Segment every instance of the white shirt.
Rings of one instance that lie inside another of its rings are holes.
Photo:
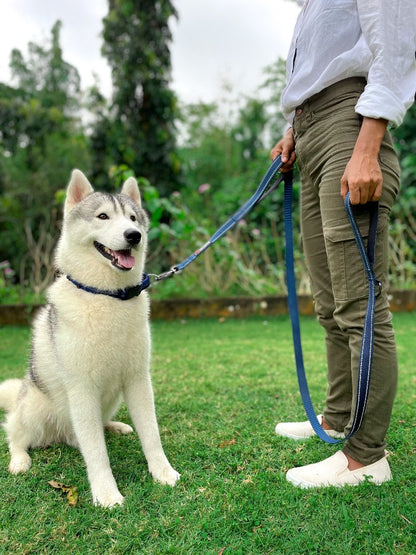
[[[367,84],[355,108],[362,116],[388,119],[392,125],[400,125],[409,106],[413,103],[416,89],[416,0],[307,0],[297,20],[287,62],[287,84],[282,94],[282,109],[287,120],[292,124],[295,108],[316,93],[345,78],[359,76],[367,78]]]

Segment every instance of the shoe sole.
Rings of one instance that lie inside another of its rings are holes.
[[[276,435],[281,436],[279,437],[284,437],[297,441],[310,439],[312,437],[316,436],[316,432],[312,432],[310,435],[304,436],[299,436],[287,433],[285,433],[279,432],[275,430]],[[326,434],[335,439],[343,439],[345,438],[345,434],[331,430],[324,430]]]
[[[386,478],[382,480],[376,480],[372,479],[371,475],[364,475],[362,480],[357,481],[351,483],[347,482],[339,484],[323,483],[316,484],[305,480],[301,480],[291,476],[287,472],[286,476],[286,480],[296,487],[298,487],[301,489],[307,489],[327,487],[334,487],[338,488],[346,486],[350,486],[354,487],[362,484],[368,482],[374,485],[379,486],[391,480],[392,476]]]

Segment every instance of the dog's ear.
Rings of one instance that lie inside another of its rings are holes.
[[[69,212],[74,206],[83,200],[86,196],[90,194],[94,191],[91,185],[88,180],[82,172],[77,169],[72,170],[71,178],[69,184],[67,188],[65,206],[65,212]]]
[[[135,178],[131,177],[129,177],[124,183],[122,188],[121,193],[126,195],[130,197],[140,208],[141,206],[141,197],[137,182]]]

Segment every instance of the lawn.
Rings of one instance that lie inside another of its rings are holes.
[[[33,466],[26,475],[15,477],[7,473],[8,455],[4,431],[0,432],[0,553],[183,554],[416,554],[415,460],[416,441],[416,378],[413,348],[416,335],[416,314],[404,313],[394,315],[398,347],[401,377],[388,439],[394,481],[379,487],[369,484],[339,489],[300,490],[285,481],[285,471],[292,466],[314,462],[332,454],[337,447],[327,445],[316,438],[297,443],[274,435],[274,424],[283,419],[304,419],[295,373],[289,320],[285,317],[217,321],[213,320],[154,322],[152,371],[160,430],[165,450],[172,464],[181,474],[181,481],[174,489],[154,483],[148,473],[137,436],[106,436],[114,473],[120,489],[126,497],[123,507],[107,510],[92,506],[84,465],[80,454],[72,448],[62,445],[32,451]],[[321,410],[325,391],[325,356],[322,332],[314,318],[301,318],[305,361],[316,409]],[[3,327],[0,331],[0,379],[23,374],[29,353],[30,331],[26,328]],[[69,505],[66,497],[47,483],[52,479],[78,488],[79,498],[75,508]],[[130,423],[127,411],[122,407],[119,418]]]

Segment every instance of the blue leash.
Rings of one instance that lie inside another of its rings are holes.
[[[282,165],[280,154],[272,163],[263,177],[258,187],[255,192],[244,205],[235,212],[210,238],[207,242],[184,260],[166,272],[160,275],[150,274],[150,276],[153,280],[158,281],[171,277],[184,269],[223,236],[241,220],[252,208],[258,204],[272,192],[280,183],[283,179],[283,173],[274,183],[273,181],[277,173],[280,169]]]
[[[293,230],[292,219],[293,177],[292,172],[282,173],[274,183],[273,180],[283,164],[279,155],[270,166],[252,197],[219,228],[204,245],[170,270],[159,275],[149,274],[154,281],[159,281],[171,277],[184,269],[224,235],[255,206],[271,193],[283,179],[285,183],[284,198],[284,210],[286,249],[286,265],[289,313],[291,321],[298,380],[301,395],[306,414],[316,434],[325,442],[335,444],[344,441],[352,436],[357,432],[361,425],[367,403],[371,373],[374,332],[374,316],[376,293],[376,285],[381,291],[381,284],[376,278],[373,271],[378,220],[378,203],[368,203],[370,214],[370,223],[367,250],[365,247],[354,216],[348,192],[344,204],[367,276],[369,289],[367,310],[365,318],[358,374],[357,394],[353,421],[350,431],[344,439],[337,440],[326,434],[316,416],[310,396],[304,366],[303,359],[294,267]],[[145,287],[150,286],[151,282],[146,275],[147,281]]]
[[[291,320],[299,389],[306,414],[316,434],[327,443],[336,444],[346,440],[353,436],[360,428],[364,415],[368,397],[372,363],[374,331],[374,317],[376,293],[376,286],[381,289],[381,283],[376,279],[373,269],[374,265],[378,218],[378,203],[367,203],[370,210],[370,223],[367,250],[365,247],[354,216],[348,192],[345,199],[344,205],[353,230],[354,236],[368,278],[368,301],[364,325],[359,364],[356,402],[352,426],[347,436],[340,440],[330,437],[323,429],[316,416],[310,396],[304,367],[302,350],[294,266],[292,212],[293,184],[292,172],[284,174],[285,189],[284,194],[284,208],[286,251],[286,264],[289,312]]]

